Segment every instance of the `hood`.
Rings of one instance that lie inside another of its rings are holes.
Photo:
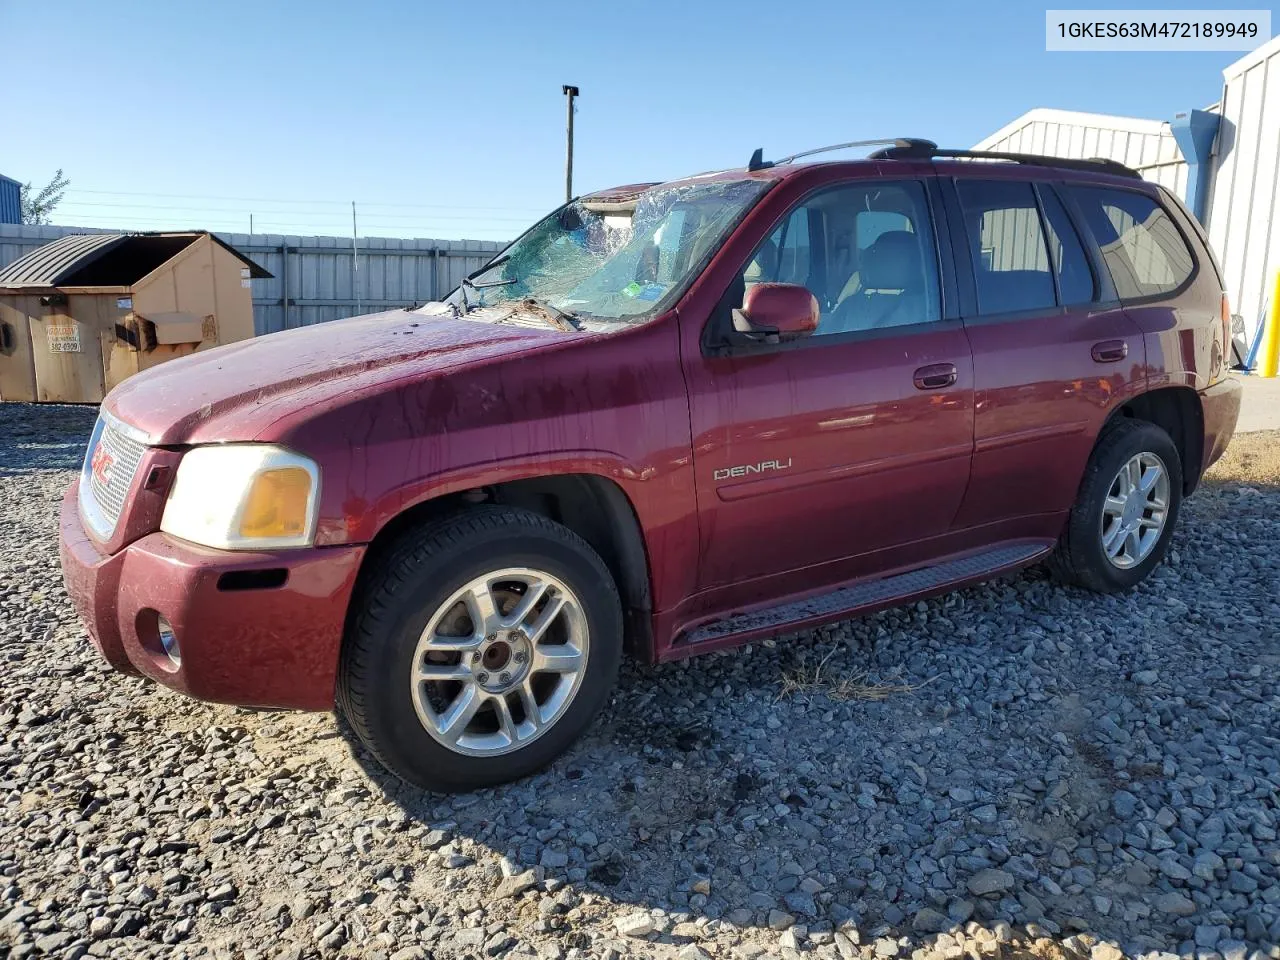
[[[177,444],[256,439],[273,421],[304,406],[314,406],[339,397],[368,394],[396,381],[433,375],[458,366],[509,356],[578,336],[541,326],[480,321],[512,320],[509,309],[489,318],[488,311],[476,311],[467,319],[453,319],[450,314],[429,310],[398,310],[309,326],[199,352],[157,366],[127,379],[108,394],[103,405],[116,416],[150,435],[152,444]]]

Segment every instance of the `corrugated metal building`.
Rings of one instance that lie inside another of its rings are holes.
[[[1278,36],[1224,69],[1221,90],[1214,91],[1206,77],[1206,103],[1218,92],[1221,100],[1206,109],[1172,113],[1167,121],[1043,109],[1032,110],[979,142],[974,148],[1035,153],[1077,158],[1104,157],[1125,163],[1179,195],[1202,218],[1223,268],[1233,311],[1244,317],[1247,340],[1252,340],[1269,300],[1271,283],[1280,265],[1280,226],[1275,225],[1280,203],[1280,40]]]
[[[1280,211],[1280,76],[1280,36],[1224,69],[1224,85],[1221,110],[1222,120],[1210,169],[1207,227],[1212,245],[1223,263],[1233,310],[1243,316],[1251,338],[1270,296],[1269,288],[1280,265],[1280,226],[1274,223]]]
[[[22,185],[14,179],[0,175],[0,224],[16,224],[21,223],[21,193]]]
[[[1187,167],[1168,123],[1155,120],[1039,108],[1028,112],[975,145],[975,149],[1043,154],[1068,157],[1098,157],[1115,160],[1142,172],[1145,178],[1160,183],[1181,196],[1185,193],[1187,182]]]

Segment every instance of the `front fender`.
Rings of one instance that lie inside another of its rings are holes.
[[[657,321],[634,330],[577,339],[570,348],[537,352],[509,362],[463,367],[443,375],[352,397],[348,403],[312,413],[304,410],[269,438],[315,458],[321,467],[318,544],[370,543],[388,523],[416,505],[465,490],[519,480],[575,474],[601,477],[616,484],[631,502],[652,553],[655,572],[654,603],[688,588],[697,569],[698,535],[687,397],[672,322]]]
[[[571,450],[549,455],[516,457],[478,462],[452,468],[434,475],[409,479],[399,485],[384,491],[368,502],[358,498],[348,503],[342,517],[322,517],[317,535],[317,545],[370,542],[386,524],[405,511],[425,502],[465,491],[508,482],[561,475],[584,474],[606,478],[618,484],[635,508],[643,526],[645,522],[641,505],[653,497],[643,488],[646,481],[656,480],[661,472],[655,465],[637,465],[612,452],[603,450]],[[680,464],[670,463],[668,467],[675,468]]]

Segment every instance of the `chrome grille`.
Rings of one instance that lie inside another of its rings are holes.
[[[82,474],[81,501],[85,518],[96,534],[104,538],[110,536],[122,513],[137,470],[147,446],[138,432],[105,413],[101,413],[88,447]]]

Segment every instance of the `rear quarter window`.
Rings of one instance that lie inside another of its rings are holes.
[[[1071,185],[1067,188],[1076,201],[1097,242],[1120,299],[1133,300],[1161,296],[1177,290],[1191,277],[1195,269],[1195,257],[1173,219],[1155,199],[1145,194],[1126,190]]]

